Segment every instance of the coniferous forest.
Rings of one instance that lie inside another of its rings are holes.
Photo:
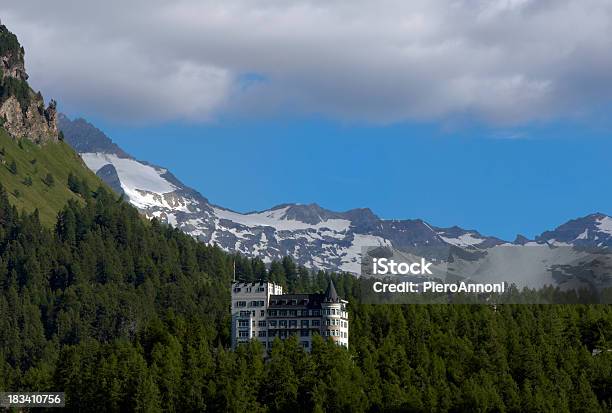
[[[0,391],[66,391],[68,411],[100,411],[315,412],[540,411],[612,411],[612,352],[592,351],[612,347],[612,307],[601,305],[367,305],[358,303],[356,279],[347,274],[310,273],[287,258],[266,267],[260,260],[246,259],[197,242],[171,227],[143,219],[136,210],[102,187],[93,193],[85,189],[59,213],[54,230],[42,226],[37,212],[22,214],[9,204],[5,190],[0,191]],[[229,351],[230,287],[234,262],[242,280],[268,279],[282,284],[290,291],[321,291],[332,276],[339,294],[350,300],[350,346],[347,350],[316,339],[311,354],[304,353],[296,340],[278,341],[267,359],[257,342]]]

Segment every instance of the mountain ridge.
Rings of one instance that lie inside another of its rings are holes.
[[[327,209],[316,203],[281,203],[268,209],[243,213],[212,203],[198,191],[185,185],[167,169],[151,163],[137,160],[125,152],[101,131],[85,120],[78,120],[80,126],[93,128],[104,136],[104,143],[88,143],[80,135],[88,136],[87,130],[73,128],[68,117],[60,114],[59,125],[68,142],[76,142],[78,150],[88,166],[99,175],[103,167],[110,165],[118,170],[117,177],[111,175],[115,182],[119,178],[121,190],[133,205],[149,218],[157,218],[176,227],[206,243],[218,245],[225,250],[262,258],[267,263],[287,255],[292,256],[299,264],[320,269],[359,272],[359,259],[362,247],[370,246],[417,247],[456,247],[468,249],[485,249],[500,245],[528,245],[532,243],[565,245],[579,236],[577,227],[569,231],[564,225],[574,221],[590,226],[592,231],[596,229],[592,220],[610,218],[604,214],[594,214],[571,221],[530,240],[520,235],[513,243],[494,236],[484,235],[473,229],[465,229],[458,226],[442,227],[432,225],[421,219],[382,219],[369,208],[355,208],[340,212]],[[612,245],[612,227],[608,233],[606,227],[599,234],[595,234],[587,241],[598,241],[599,246]],[[111,186],[110,178],[101,176]],[[107,152],[94,152],[102,148]]]

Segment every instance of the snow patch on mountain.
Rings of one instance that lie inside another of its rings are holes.
[[[130,158],[121,158],[114,154],[96,153],[83,153],[81,156],[89,168],[96,172],[102,167],[108,164],[112,164],[116,169],[122,184],[123,188],[134,189],[161,194],[174,191],[178,188],[173,185],[161,176],[167,172],[167,169],[153,167],[142,163]]]
[[[291,231],[311,229],[329,229],[333,231],[340,232],[348,230],[351,222],[344,219],[334,219],[324,220],[317,224],[310,224],[297,220],[285,218],[290,206],[255,213],[243,214],[216,207],[213,209],[216,216],[221,219],[226,219],[243,225],[249,227],[267,226],[272,227],[278,231]]]
[[[477,237],[472,233],[467,233],[454,238],[446,237],[439,235],[444,241],[450,244],[461,247],[470,247],[475,246],[482,243],[484,241],[481,237]]]
[[[575,240],[579,240],[588,239],[588,237],[589,231],[587,227],[583,232],[576,237]]]
[[[599,230],[608,234],[612,235],[612,218],[608,216],[603,217],[597,221],[597,226]]]
[[[354,233],[351,245],[343,253],[340,269],[349,272],[357,274],[361,272],[361,259],[363,247],[388,246],[389,247],[393,244],[388,240],[383,237],[366,234],[360,234]]]

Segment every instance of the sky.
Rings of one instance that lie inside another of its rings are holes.
[[[383,218],[422,218],[437,226],[457,225],[511,240],[518,233],[532,236],[575,217],[597,211],[612,214],[610,121],[607,117],[612,98],[612,3],[605,0],[383,0],[376,2],[361,0],[229,0],[218,2],[203,0],[55,1],[53,8],[39,0],[2,2],[0,18],[18,36],[26,50],[26,67],[33,87],[58,100],[60,109],[70,116],[83,116],[96,124],[135,157],[165,166],[216,204],[242,211],[263,209],[285,202],[315,202],[334,211],[367,206]]]

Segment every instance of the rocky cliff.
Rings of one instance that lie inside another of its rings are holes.
[[[19,43],[17,37],[7,29],[5,25],[0,25],[0,125],[12,136],[19,139],[26,138],[38,143],[58,140],[59,136],[57,125],[57,119],[56,102],[52,99],[46,107],[43,97],[40,92],[34,92],[27,82],[28,76],[25,70],[24,57],[24,50]]]

